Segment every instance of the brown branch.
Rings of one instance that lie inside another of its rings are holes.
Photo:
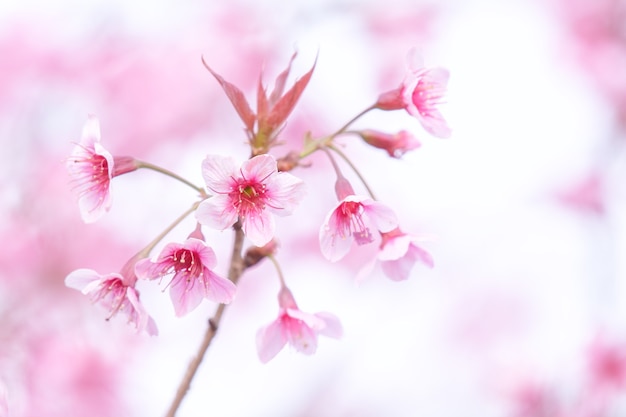
[[[208,320],[208,326],[201,344],[196,355],[191,361],[183,378],[177,390],[176,395],[165,417],[174,417],[178,409],[190,387],[192,381],[213,339],[217,332],[223,314],[226,308],[226,304],[220,304],[217,309],[213,317]],[[235,236],[228,275],[229,279],[236,284],[244,270],[244,265],[242,257],[242,252],[244,236],[240,223],[238,221],[233,227],[235,232]]]

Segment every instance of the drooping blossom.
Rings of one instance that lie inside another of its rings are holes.
[[[219,303],[229,303],[235,295],[236,287],[231,281],[221,277],[212,271],[217,262],[215,253],[204,241],[190,236],[184,243],[169,243],[163,249],[156,260],[145,259],[138,262],[134,268],[139,279],[157,279],[174,274],[169,284],[170,290],[170,296],[177,316],[183,316],[197,307],[201,302],[203,298]]]
[[[215,195],[201,202],[196,212],[196,217],[199,222],[210,227],[223,230],[233,225],[239,217],[244,232],[254,245],[263,246],[274,237],[275,223],[272,214],[283,216],[289,215],[304,195],[304,182],[289,173],[278,172],[276,161],[272,155],[263,154],[246,161],[238,169],[232,158],[208,154],[202,165],[203,176],[208,188]]]
[[[91,114],[83,126],[81,141],[75,147],[66,164],[69,173],[79,197],[79,207],[84,223],[93,223],[111,208],[110,182],[113,177],[136,170],[137,166],[134,159],[130,157],[113,157],[100,143],[100,129],[99,120]]]
[[[128,323],[133,324],[138,332],[145,330],[151,335],[157,335],[158,333],[155,322],[148,314],[139,299],[139,292],[134,288],[137,278],[133,269],[136,260],[134,256],[122,269],[122,273],[113,273],[102,275],[90,269],[79,269],[72,272],[65,278],[65,285],[71,288],[76,289],[89,296],[92,302],[101,304],[109,311],[108,320],[120,312],[127,316]]]
[[[333,338],[340,338],[342,334],[342,327],[337,317],[329,313],[323,312],[312,314],[302,312],[297,305],[290,290],[283,286],[278,296],[279,306],[279,314],[277,319],[257,332],[256,340],[258,355],[262,362],[266,363],[276,356],[281,350],[288,343],[301,353],[311,355],[316,352],[318,334]]]
[[[446,93],[449,71],[443,68],[424,68],[413,49],[408,56],[409,69],[400,87],[380,95],[374,107],[384,110],[393,110],[404,109],[410,114],[418,119],[426,131],[439,138],[447,138],[451,135],[451,131],[438,108]]]
[[[399,158],[407,152],[419,148],[421,144],[414,135],[407,131],[403,130],[394,134],[390,134],[369,129],[358,132],[365,142],[372,146],[381,149],[386,150],[389,155],[394,158]]]
[[[419,237],[402,232],[398,227],[388,232],[381,233],[382,239],[377,257],[382,269],[386,276],[395,281],[406,280],[409,276],[411,269],[418,260],[430,268],[434,266],[432,256],[426,251],[418,245]]]
[[[359,245],[373,242],[373,235],[367,223],[371,222],[376,229],[381,232],[388,232],[397,227],[397,219],[393,210],[382,203],[375,201],[368,197],[349,194],[342,199],[327,215],[319,233],[320,246],[323,255],[332,262],[337,261],[344,257],[349,252],[353,239]]]
[[[276,79],[273,90],[268,96],[266,87],[262,85],[262,81],[260,76],[257,91],[257,114],[253,112],[242,91],[231,83],[225,80],[205,63],[204,64],[222,87],[241,119],[244,123],[253,154],[258,155],[266,152],[275,143],[276,137],[287,118],[293,110],[310,79],[315,67],[315,62],[307,73],[295,81],[294,85],[286,92],[284,92],[286,82],[290,72],[293,61],[297,55],[297,51],[292,56],[287,67]]]

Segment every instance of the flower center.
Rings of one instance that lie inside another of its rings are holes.
[[[362,245],[373,241],[372,235],[369,229],[365,224],[362,215],[364,210],[361,203],[348,201],[343,203],[340,207],[339,212],[339,234],[344,238],[352,234],[357,244]]]
[[[255,182],[250,182],[243,180],[231,193],[231,200],[234,207],[242,218],[245,218],[252,214],[253,215],[265,209],[266,203],[266,199],[265,195],[266,191],[266,187],[263,183]]]
[[[435,108],[440,102],[445,91],[444,89],[440,88],[438,84],[422,79],[418,83],[412,95],[413,102],[421,115],[427,117],[435,110]]]
[[[173,263],[172,267],[173,267],[176,274],[183,271],[189,274],[189,276],[196,276],[200,275],[202,268],[201,262],[197,259],[197,254],[194,252],[187,249],[180,249],[176,250],[172,256]]]

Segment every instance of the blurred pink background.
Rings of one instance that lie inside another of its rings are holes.
[[[261,69],[269,84],[298,49],[291,79],[306,72],[318,56],[314,74],[283,134],[285,152],[298,146],[306,132],[329,134],[402,80],[407,50],[417,46],[429,66],[443,66],[451,73],[446,105],[441,108],[453,131],[451,139],[432,138],[405,112],[371,112],[354,126],[393,132],[404,128],[416,134],[424,146],[397,160],[352,138],[340,139],[379,197],[395,209],[404,230],[422,235],[436,265],[432,270],[416,265],[408,281],[392,282],[379,271],[358,285],[355,274],[376,247],[358,248],[344,260],[330,265],[320,254],[316,235],[325,214],[334,204],[333,175],[326,159],[315,157],[313,167],[292,172],[308,182],[308,195],[293,216],[278,221],[279,258],[289,285],[303,311],[332,311],[345,326],[342,341],[321,338],[317,353],[310,358],[287,348],[265,366],[256,358],[255,331],[276,318],[278,282],[269,262],[248,270],[240,281],[238,292],[178,414],[182,416],[326,416],[601,417],[626,415],[625,215],[626,65],[626,1],[408,1],[231,2],[87,2],[4,1],[0,7],[0,300],[0,416],[163,416],[216,306],[206,301],[190,315],[176,320],[168,295],[150,282],[141,283],[142,299],[159,326],[159,337],[134,334],[121,317],[105,322],[105,313],[62,282],[77,267],[113,273],[194,201],[191,190],[153,172],[135,172],[113,180],[113,209],[95,225],[82,224],[64,165],[89,113],[100,117],[103,141],[111,152],[157,163],[202,185],[200,163],[207,153],[227,154],[241,161],[248,156],[242,124],[218,84],[202,65],[200,57],[252,99]],[[226,273],[231,234],[204,230],[218,257],[218,272]],[[195,225],[189,218],[167,240],[184,239]]]

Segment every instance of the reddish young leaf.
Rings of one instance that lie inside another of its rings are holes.
[[[286,81],[291,69],[292,64],[297,55],[297,52],[294,52],[290,59],[289,63],[286,69],[277,77],[275,82],[274,89],[271,94],[269,100],[270,104],[273,105],[279,100],[283,93]]]
[[[295,106],[304,89],[307,85],[311,77],[316,64],[315,61],[312,67],[304,76],[297,80],[292,88],[283,96],[279,100],[273,107],[267,121],[267,125],[275,129],[279,127],[287,118]]]
[[[257,117],[259,121],[265,120],[267,116],[268,110],[270,104],[267,99],[266,90],[262,84],[262,74],[259,79],[257,90]]]
[[[244,123],[248,131],[252,131],[254,124],[255,116],[244,96],[241,90],[234,85],[226,81],[218,74],[212,70],[202,58],[202,62],[207,69],[216,79],[219,82],[227,96],[235,108],[239,116]]]

